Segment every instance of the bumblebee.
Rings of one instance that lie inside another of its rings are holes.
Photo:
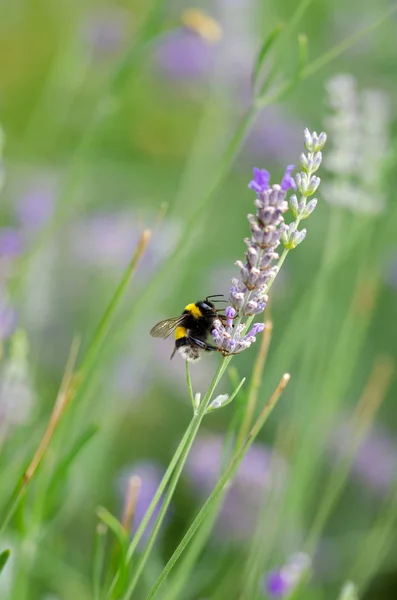
[[[207,343],[207,338],[213,328],[213,324],[216,319],[224,320],[225,316],[219,314],[214,304],[210,299],[219,297],[222,295],[213,295],[207,297],[205,300],[194,303],[188,304],[180,316],[164,320],[158,323],[151,329],[150,333],[153,337],[164,338],[168,338],[174,331],[175,339],[175,346],[170,358],[172,359],[176,351],[186,360],[190,362],[195,362],[200,358],[203,351],[220,351],[220,349]]]

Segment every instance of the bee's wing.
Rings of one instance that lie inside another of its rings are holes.
[[[187,315],[181,315],[174,318],[170,318],[162,321],[158,323],[151,329],[150,334],[151,336],[161,338],[167,338],[178,326],[182,324],[186,316]]]

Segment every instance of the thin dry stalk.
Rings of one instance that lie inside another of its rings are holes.
[[[74,395],[75,390],[74,369],[76,363],[80,342],[79,338],[75,338],[72,343],[64,374],[50,418],[47,427],[36,451],[30,463],[23,476],[23,484],[20,493],[28,485],[39,465],[45,453],[59,423],[65,411]]]
[[[259,351],[253,370],[246,408],[242,424],[238,435],[237,448],[241,447],[247,435],[251,425],[256,406],[264,368],[270,344],[273,324],[270,320],[265,323],[265,329],[262,337]]]

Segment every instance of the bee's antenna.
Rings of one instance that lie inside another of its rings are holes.
[[[222,294],[219,294],[215,295],[211,295],[206,297],[207,302],[209,299],[218,298],[222,298],[225,296]],[[214,302],[226,302],[227,304],[227,300],[223,299],[219,299],[221,300],[214,300]]]

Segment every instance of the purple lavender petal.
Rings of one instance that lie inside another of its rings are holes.
[[[286,596],[290,590],[289,589],[289,583],[283,575],[281,571],[276,570],[269,573],[266,578],[265,583],[265,590],[268,595],[272,598],[282,598]]]
[[[249,337],[255,337],[258,333],[262,332],[265,328],[265,324],[263,323],[255,323],[251,330],[248,334]]]
[[[262,193],[269,189],[270,179],[270,173],[264,169],[260,169],[255,167],[253,170],[254,178],[248,185],[249,188],[254,190],[258,194]]]
[[[296,189],[296,184],[294,179],[291,175],[292,172],[295,166],[293,165],[288,165],[286,169],[283,177],[281,183],[281,188],[283,191],[287,191],[291,188]]]

